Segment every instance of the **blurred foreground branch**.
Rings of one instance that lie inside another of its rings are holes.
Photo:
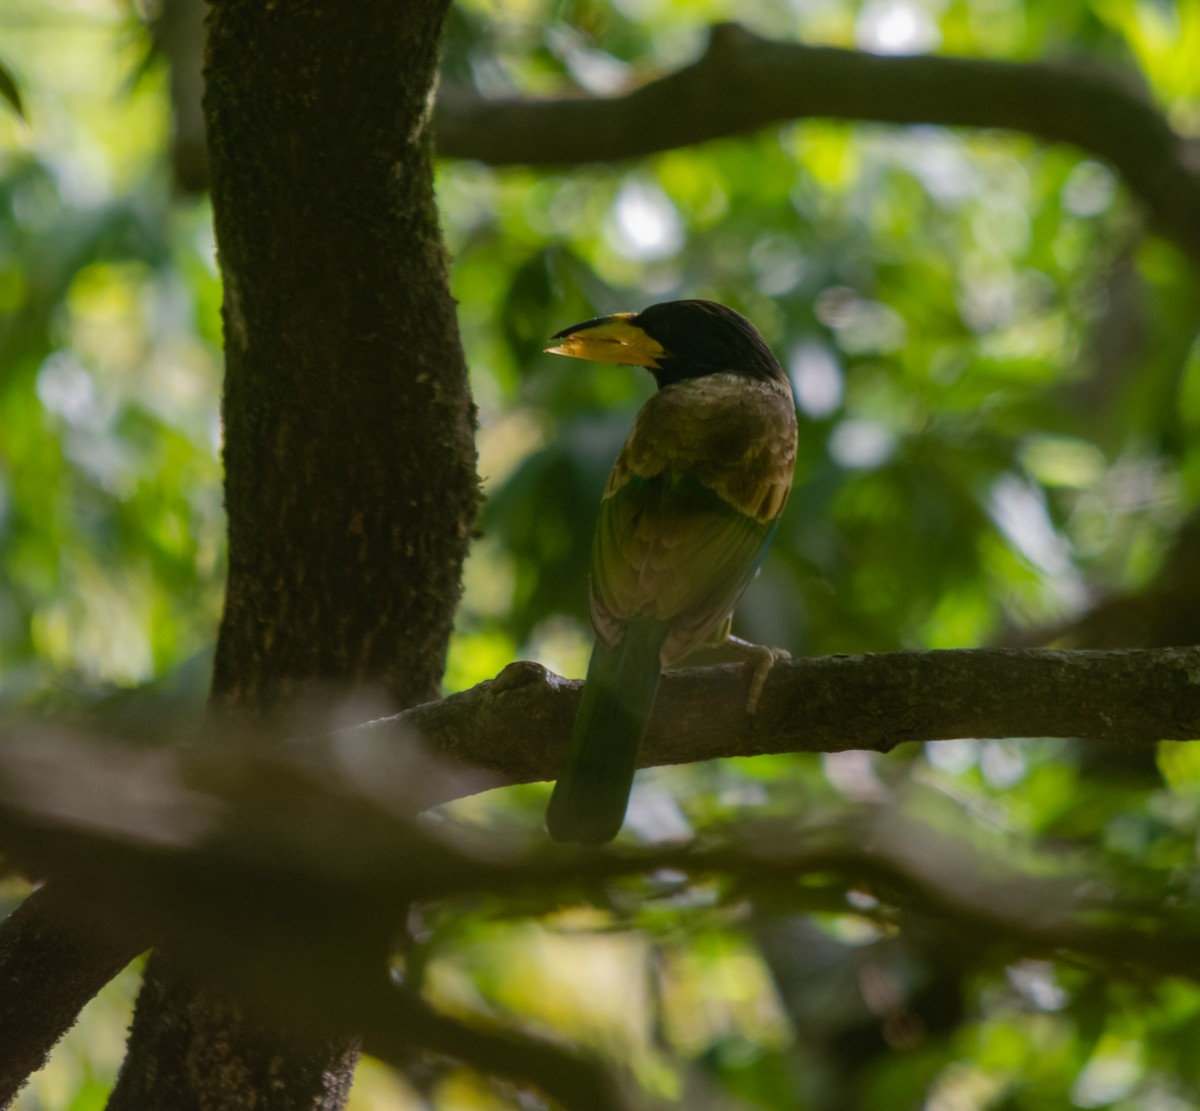
[[[255,751],[243,745],[164,752],[129,749],[93,736],[45,732],[0,742],[0,844],[12,859],[55,882],[63,906],[114,935],[150,936],[184,981],[202,984],[204,993],[236,996],[268,1022],[284,1021],[307,1037],[360,1035],[365,1049],[401,1068],[415,1047],[461,1060],[480,1072],[535,1086],[567,1107],[601,1111],[626,1105],[615,1078],[594,1062],[563,1047],[481,1018],[450,1018],[388,977],[390,943],[413,904],[488,897],[523,915],[548,914],[578,902],[612,907],[611,886],[633,880],[640,902],[677,899],[688,885],[719,886],[722,905],[734,908],[747,899],[785,913],[814,909],[874,919],[888,928],[903,927],[910,915],[934,922],[947,941],[1002,964],[1021,956],[1080,958],[1114,976],[1154,974],[1200,979],[1200,920],[1191,901],[1169,904],[1122,890],[1122,881],[1082,855],[1016,853],[1008,843],[1002,857],[979,852],[950,831],[916,823],[891,805],[868,806],[806,828],[787,821],[752,825],[728,842],[595,851],[543,847],[412,818],[403,802],[389,807],[383,797],[403,790],[381,773],[390,759],[386,738],[358,739],[353,760],[315,760],[281,749]],[[24,984],[24,1009],[36,1013],[47,984]]]
[[[556,1093],[585,1090],[596,1108],[620,1106],[610,1080],[585,1059],[532,1038],[438,1017],[385,981],[390,943],[413,903],[477,894],[538,896],[547,911],[617,878],[672,870],[685,877],[726,877],[733,885],[790,889],[801,876],[832,875],[839,890],[866,885],[887,905],[907,905],[1019,954],[1074,952],[1117,969],[1143,968],[1200,979],[1192,919],[1111,899],[1082,903],[1076,893],[1089,887],[1074,876],[1035,879],[965,856],[942,835],[872,823],[808,834],[787,827],[718,848],[671,847],[635,852],[527,852],[491,832],[482,841],[412,817],[418,810],[493,785],[552,777],[582,686],[521,662],[472,690],[352,729],[268,746],[244,736],[169,748],[137,748],[76,731],[17,726],[0,735],[0,849],[33,876],[49,876],[59,902],[54,917],[23,909],[0,925],[0,983],[10,984],[0,1016],[0,1058],[15,1060],[1,1100],[42,1057],[82,1003],[135,952],[151,944],[211,984],[314,1032],[360,1033],[372,1054],[397,1063],[407,1041]],[[732,666],[674,671],[665,676],[642,760],[647,765],[791,751],[888,750],[905,741],[959,737],[1074,736],[1141,743],[1200,737],[1200,648],[1095,652],[976,650],[799,659],[775,667],[754,718],[746,716],[747,672]],[[21,978],[45,947],[45,927],[55,921],[85,923],[95,937],[47,968],[36,984]]]
[[[98,938],[137,938],[137,949],[151,944],[175,975],[209,999],[238,998],[265,1023],[288,1027],[314,1042],[332,1037],[359,1039],[371,1054],[403,1070],[415,1047],[460,1060],[481,1073],[535,1086],[564,1106],[592,1111],[616,1111],[625,1105],[607,1069],[569,1049],[481,1018],[469,1024],[439,1013],[389,977],[390,950],[413,900],[456,891],[489,891],[520,880],[521,868],[477,846],[456,843],[414,823],[402,801],[394,814],[373,794],[382,770],[396,768],[386,751],[371,768],[360,745],[357,771],[275,748],[209,741],[197,747],[149,750],[82,733],[31,727],[0,736],[0,844],[7,859],[50,882],[55,916],[40,912],[34,922],[77,922],[85,943],[60,966],[35,967],[29,962],[44,946],[43,929],[26,926],[38,895],[0,925],[0,982],[9,984],[0,1019],[19,1012],[26,1025],[0,1020],[0,1061],[21,1050],[6,1076],[0,1106],[12,1095],[61,1034],[64,997],[78,1010],[87,1000],[67,982],[91,969],[94,993],[125,961],[105,969]],[[403,800],[403,786],[383,777],[388,791]]]
[[[934,56],[880,56],[857,51],[766,40],[733,23],[714,26],[706,53],[693,64],[617,96],[532,99],[488,99],[464,87],[444,87],[438,100],[436,120],[439,155],[499,165],[567,166],[629,159],[751,131],[771,123],[811,117],[891,123],[997,128],[1023,132],[1044,140],[1069,143],[1110,163],[1144,204],[1156,229],[1200,263],[1200,166],[1162,114],[1138,88],[1098,68],[1052,63],[1018,63]]]

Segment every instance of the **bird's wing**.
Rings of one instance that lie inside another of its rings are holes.
[[[620,639],[622,626],[631,619],[642,617],[664,622],[671,628],[662,652],[664,662],[671,662],[701,644],[730,612],[763,558],[777,522],[762,522],[735,509],[719,495],[690,476],[674,480],[663,474],[647,479],[634,477],[603,502],[592,548],[592,618],[601,639],[612,645]]]
[[[677,659],[703,642],[728,615],[764,557],[791,486],[796,444],[795,406],[786,385],[748,383],[744,377],[715,375],[664,387],[645,404],[610,476],[597,525],[592,562],[592,618],[598,634],[610,646],[620,640],[622,624],[634,617],[650,617],[670,623],[672,629],[661,654],[665,663]]]

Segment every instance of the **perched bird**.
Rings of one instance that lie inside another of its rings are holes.
[[[624,819],[640,744],[652,710],[661,670],[700,647],[728,641],[732,609],[763,561],[788,497],[794,470],[797,428],[793,395],[786,373],[750,322],[726,306],[703,300],[683,300],[591,320],[560,331],[547,351],[607,363],[643,366],[654,375],[659,389],[643,406],[608,478],[592,543],[590,610],[596,638],[578,716],[545,818],[554,841],[601,844],[615,837]],[[763,655],[771,662],[770,650],[737,642]]]

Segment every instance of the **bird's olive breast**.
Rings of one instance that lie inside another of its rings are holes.
[[[760,519],[773,508],[777,513],[790,486],[795,457],[796,431],[794,404],[785,384],[751,381],[740,375],[720,374],[673,384],[659,391],[644,405],[610,477],[606,496],[610,496],[634,475],[647,479],[662,474],[693,477],[743,512]],[[779,487],[779,497],[769,493]]]

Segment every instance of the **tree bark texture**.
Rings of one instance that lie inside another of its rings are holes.
[[[364,688],[383,693],[399,708],[437,696],[477,495],[471,404],[433,197],[429,114],[445,1],[338,3],[217,0],[210,13],[205,106],[217,240],[225,293],[226,380],[223,407],[229,546],[228,592],[216,653],[212,699],[217,715],[237,721],[264,721],[278,708]],[[321,1043],[251,1022],[237,1001],[175,979],[165,958],[151,960],[111,1108],[333,1109],[344,1105],[356,1052],[346,1041]]]
[[[750,672],[737,664],[665,672],[639,756],[639,767],[792,752],[888,751],[905,742],[976,738],[1077,737],[1137,746],[1200,738],[1200,647],[1095,651],[991,649],[924,651],[800,658],[774,665],[753,716],[745,712]],[[462,777],[427,775],[413,785],[412,809],[420,809],[497,785],[554,778],[584,684],[562,679],[533,662],[518,662],[473,689],[347,731],[344,735],[419,737],[432,755],[464,767]]]
[[[0,938],[0,1047],[0,1107],[7,1107],[32,1073],[44,1065],[51,1047],[75,1022],[81,1009],[135,955],[137,944],[113,936],[93,922],[81,920],[79,899],[63,900],[48,886],[37,891],[6,919]]]
[[[210,30],[207,109],[217,238],[225,288],[226,384],[223,408],[230,567],[225,614],[215,661],[214,696],[239,711],[257,713],[312,694],[313,685],[379,685],[401,706],[436,696],[459,590],[459,573],[476,503],[472,413],[433,196],[428,116],[444,2],[268,5],[231,1],[215,5]]]

